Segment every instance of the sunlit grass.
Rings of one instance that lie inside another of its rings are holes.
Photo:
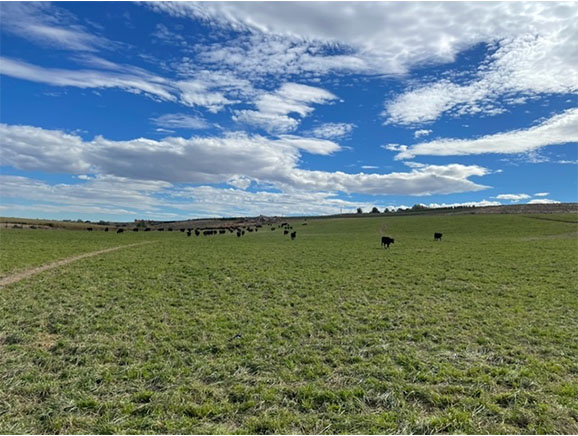
[[[578,249],[575,223],[507,216],[392,217],[296,222],[297,238],[294,242],[277,231],[264,230],[239,239],[234,235],[188,238],[183,233],[126,235],[125,242],[158,238],[157,244],[128,248],[49,271],[0,290],[0,433],[452,433],[578,433],[578,304],[577,287]],[[18,267],[41,261],[36,253],[17,253],[18,242],[29,237],[40,247],[56,243],[69,247],[45,258],[108,244],[120,240],[102,234],[54,232],[11,230],[11,244],[2,249],[4,258],[19,257]],[[389,251],[379,247],[381,231],[396,239]],[[434,231],[444,232],[443,242],[433,242]]]

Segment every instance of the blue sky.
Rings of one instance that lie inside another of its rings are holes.
[[[578,7],[576,3],[382,2],[351,3],[291,2],[136,3],[116,2],[1,3],[0,95],[1,187],[0,216],[128,221],[139,218],[168,220],[211,216],[316,215],[424,204],[430,206],[467,204],[482,205],[577,201],[578,85]]]

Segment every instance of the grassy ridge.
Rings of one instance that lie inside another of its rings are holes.
[[[387,433],[396,432],[533,433],[578,433],[578,301],[576,285],[578,258],[576,224],[506,215],[486,216],[372,218],[318,221],[299,227],[296,241],[266,229],[239,239],[232,235],[187,239],[182,233],[124,236],[159,239],[154,246],[134,247],[83,261],[0,290],[0,429],[0,433],[143,433]],[[397,240],[388,251],[378,247],[381,231]],[[433,242],[433,231],[444,232],[442,243]]]

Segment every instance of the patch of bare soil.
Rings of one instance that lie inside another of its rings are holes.
[[[86,258],[118,250],[124,248],[132,247],[151,243],[155,241],[148,241],[139,243],[124,245],[87,253],[67,258],[27,270],[23,271],[4,277],[0,279],[0,287],[1,287],[15,283],[27,278],[45,271],[69,264],[70,263]]]

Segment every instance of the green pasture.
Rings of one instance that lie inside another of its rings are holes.
[[[188,238],[181,232],[122,233],[4,229],[0,233],[2,275],[84,252],[149,240],[155,243],[115,251],[54,269],[0,289],[0,433],[8,433],[442,433],[578,433],[578,229],[576,215],[553,214],[548,216],[494,215],[425,216],[325,219],[295,220],[296,241],[266,226],[239,239],[233,234]],[[390,249],[380,248],[381,234],[396,238]],[[432,240],[435,231],[444,233],[442,243]]]

